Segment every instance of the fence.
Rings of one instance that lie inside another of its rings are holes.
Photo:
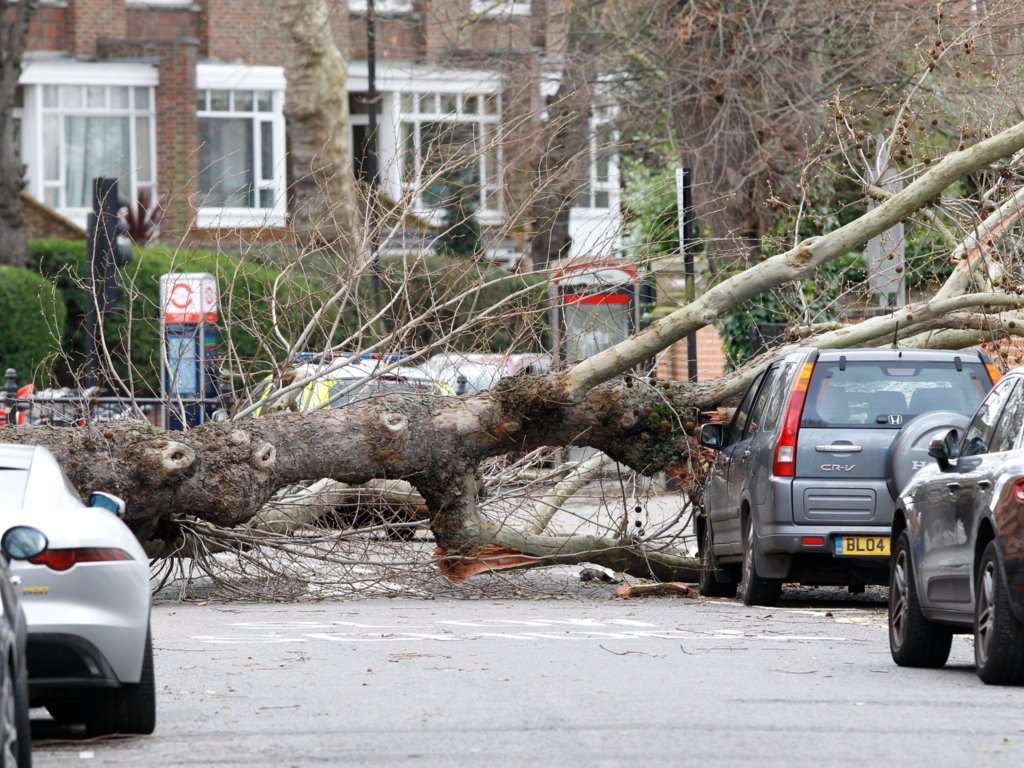
[[[180,429],[181,425],[194,426],[207,420],[217,419],[217,412],[229,412],[231,404],[230,394],[225,393],[212,398],[175,398],[172,402],[158,398],[122,397],[102,394],[99,386],[80,389],[63,388],[34,392],[31,385],[18,389],[16,369],[9,368],[5,370],[4,384],[0,397],[0,426],[28,425],[75,426],[108,422],[126,418],[144,419],[155,426]]]

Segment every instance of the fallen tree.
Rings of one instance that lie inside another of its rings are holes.
[[[703,296],[627,340],[560,372],[509,377],[490,390],[459,398],[392,394],[347,407],[308,413],[279,413],[169,433],[138,422],[124,421],[78,428],[30,427],[7,430],[6,440],[50,447],[79,490],[109,490],[129,500],[127,522],[154,553],[172,551],[182,518],[195,518],[222,527],[241,526],[256,517],[279,488],[322,478],[355,485],[376,479],[405,480],[418,490],[429,512],[440,568],[456,581],[483,569],[588,561],[635,574],[672,581],[694,578],[694,563],[686,553],[651,545],[625,529],[617,536],[559,536],[514,528],[481,512],[481,465],[485,460],[512,452],[528,452],[543,446],[590,446],[645,475],[688,465],[698,456],[694,439],[702,414],[737,395],[757,364],[724,379],[700,383],[656,382],[629,375],[632,368],[744,301],[773,286],[804,277],[821,264],[852,249],[936,199],[945,188],[968,173],[1006,161],[1024,148],[1023,122],[969,148],[948,155],[905,188],[850,224],[803,242],[708,290]],[[889,316],[807,340],[821,345],[868,344],[891,339],[896,325],[905,336],[967,311],[985,314],[1020,308],[1024,300],[1016,291],[952,292],[905,308]]]

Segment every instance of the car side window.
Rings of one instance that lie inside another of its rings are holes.
[[[790,389],[789,383],[795,364],[791,362],[779,367],[779,373],[774,382],[769,393],[765,410],[761,425],[761,430],[766,432],[773,431],[778,427],[783,409],[786,401],[786,397]]]
[[[775,365],[768,370],[751,409],[749,418],[743,436],[747,437],[762,429],[767,410],[767,404],[777,387],[779,371],[779,366]]]
[[[990,452],[1001,452],[1013,449],[1024,424],[1024,392],[1018,381],[1007,398],[1002,410],[1002,416],[997,425],[989,447]]]
[[[1016,379],[1004,379],[995,386],[982,403],[965,431],[960,450],[960,456],[974,456],[989,453],[997,425],[1004,406],[1017,384]]]
[[[739,440],[743,434],[749,418],[750,411],[754,398],[760,389],[760,385],[764,378],[764,374],[761,374],[752,384],[745,394],[734,416],[727,436],[725,442],[726,446],[733,444]]]

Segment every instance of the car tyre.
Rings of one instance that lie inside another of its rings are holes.
[[[974,630],[975,665],[978,676],[985,684],[1004,685],[1024,685],[1024,627],[1013,614],[1009,602],[1006,585],[997,554],[995,542],[991,540],[984,551],[977,573]]]
[[[735,597],[737,586],[735,579],[731,579],[728,571],[716,566],[712,555],[711,542],[711,529],[710,522],[705,520],[699,548],[700,552],[700,569],[698,577],[698,590],[700,595],[706,597]]]
[[[141,676],[139,683],[122,685],[117,688],[92,690],[84,716],[86,730],[89,736],[107,735],[115,733],[128,734],[150,734],[154,731],[156,722],[156,697],[151,632],[147,629],[146,642]]]
[[[890,650],[894,662],[899,666],[908,667],[939,668],[946,663],[951,649],[952,630],[928,621],[921,611],[910,556],[910,541],[906,531],[902,531],[897,539],[891,561],[888,615]]]
[[[743,547],[743,556],[739,589],[741,598],[745,605],[773,606],[777,604],[781,595],[782,580],[764,578],[757,574],[754,554],[755,540],[752,522],[748,516],[744,524]]]

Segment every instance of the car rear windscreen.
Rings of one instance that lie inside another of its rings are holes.
[[[834,362],[819,362],[815,365],[801,421],[801,427],[898,428],[915,416],[928,411],[947,410],[969,415],[973,413],[991,386],[988,375],[981,363],[929,362],[874,362],[841,360]]]

